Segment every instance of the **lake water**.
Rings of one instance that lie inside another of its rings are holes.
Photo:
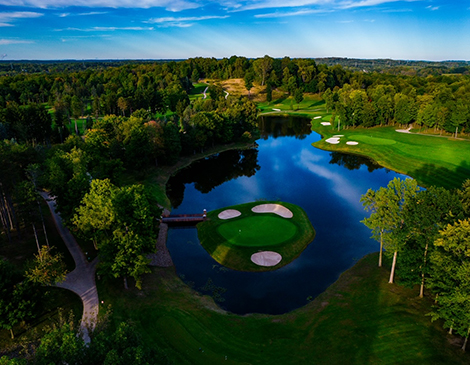
[[[202,293],[212,295],[223,309],[239,314],[256,313],[281,314],[305,305],[338,279],[339,275],[365,255],[378,250],[378,243],[370,238],[371,232],[360,222],[367,214],[359,201],[369,188],[377,189],[396,177],[405,177],[381,167],[366,159],[357,156],[327,152],[310,145],[321,138],[317,133],[311,132],[308,120],[297,118],[264,118],[260,120],[261,138],[257,141],[258,147],[249,150],[225,152],[197,162],[183,170],[170,180],[167,189],[173,207],[172,214],[195,213],[258,200],[280,200],[298,205],[305,210],[316,232],[315,239],[296,260],[278,270],[260,273],[250,273],[231,270],[220,265],[200,246],[195,228],[173,228],[169,230],[167,244],[177,271],[184,281]]]

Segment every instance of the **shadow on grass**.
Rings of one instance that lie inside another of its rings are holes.
[[[461,188],[463,182],[470,177],[470,164],[464,160],[456,169],[450,169],[442,167],[437,167],[433,164],[426,164],[419,168],[410,172],[410,174],[426,187],[433,186],[440,186],[449,189]]]

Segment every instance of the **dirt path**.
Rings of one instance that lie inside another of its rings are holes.
[[[80,296],[83,304],[83,313],[81,321],[81,325],[82,335],[85,343],[89,343],[90,339],[88,331],[93,329],[96,323],[99,309],[99,300],[95,280],[95,275],[96,265],[98,261],[97,257],[92,263],[88,263],[76,240],[67,228],[63,226],[61,217],[55,212],[56,204],[54,199],[47,193],[41,191],[41,195],[46,201],[52,214],[56,227],[73,258],[75,262],[75,269],[67,275],[65,281],[56,286],[70,290]]]

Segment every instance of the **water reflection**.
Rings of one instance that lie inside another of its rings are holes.
[[[259,149],[224,153],[201,161],[170,180],[171,198],[175,214],[199,212],[204,208],[210,210],[262,199],[284,201],[298,205],[304,209],[316,231],[316,238],[296,260],[278,270],[261,273],[247,273],[230,270],[222,270],[198,242],[196,229],[180,230],[170,229],[167,244],[178,274],[202,293],[215,296],[223,308],[238,314],[253,313],[284,313],[307,303],[307,298],[314,298],[322,292],[361,257],[378,249],[377,243],[370,239],[370,231],[360,222],[366,215],[359,199],[370,188],[375,189],[387,185],[390,180],[399,175],[382,168],[377,169],[369,164],[361,164],[358,159],[317,149],[310,145],[320,139],[319,135],[311,132],[308,119],[263,118],[260,122],[263,137],[257,141]],[[209,278],[212,290],[207,290]],[[218,288],[216,296],[212,287]],[[340,163],[331,163],[332,159]]]
[[[308,120],[306,123],[304,118],[303,122],[298,118],[292,116],[286,117],[267,117],[261,116],[258,120],[259,129],[261,138],[265,140],[271,137],[275,139],[279,137],[294,137],[298,139],[305,139],[307,135],[311,134],[311,126]]]
[[[366,157],[351,154],[347,154],[336,152],[331,152],[330,155],[331,157],[330,164],[336,164],[344,167],[350,170],[358,170],[361,166],[365,165],[368,171],[372,172],[375,170],[384,168],[374,161]]]
[[[258,149],[249,149],[247,150],[234,150],[223,152],[195,162],[188,167],[182,170],[175,176],[170,179],[167,188],[167,193],[173,208],[178,208],[184,199],[185,184],[194,183],[195,189],[204,194],[208,193],[216,187],[230,180],[243,176],[251,177],[261,168],[258,164]]]

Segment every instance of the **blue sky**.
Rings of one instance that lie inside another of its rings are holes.
[[[273,57],[331,57],[439,60],[470,60],[470,0],[225,0],[221,1],[203,0],[0,0],[0,54],[5,60],[32,59],[161,59],[199,57],[228,57],[232,56],[261,57],[267,54]]]

